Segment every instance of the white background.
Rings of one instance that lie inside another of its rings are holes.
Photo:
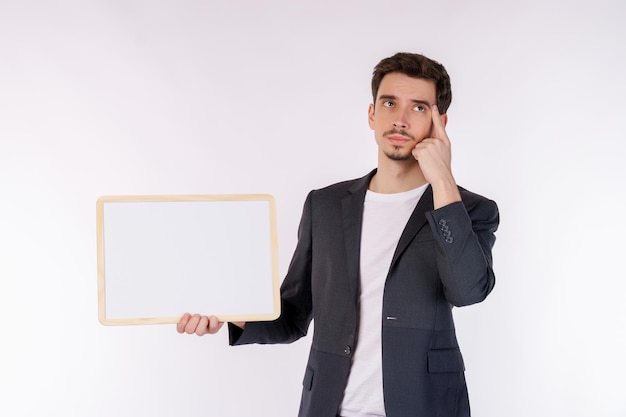
[[[494,252],[497,286],[485,303],[455,311],[474,415],[481,417],[564,416],[625,416],[626,329],[624,254],[626,234],[624,215],[624,123],[626,87],[626,7],[622,1],[291,1],[4,1],[0,1],[0,410],[1,416],[295,416],[310,339],[285,346],[227,347],[226,331],[212,337],[178,336],[173,325],[104,327],[97,320],[95,200],[106,194],[176,194],[271,193],[277,198],[281,274],[286,270],[294,245],[302,204],[309,189],[364,175],[375,165],[376,147],[366,122],[371,69],[382,58],[399,51],[421,52],[445,64],[451,76],[454,96],[447,129],[453,143],[455,177],[460,184],[498,201],[502,219]]]

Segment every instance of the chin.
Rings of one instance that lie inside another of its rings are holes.
[[[385,152],[386,157],[391,160],[396,161],[409,161],[412,159],[414,159],[412,154],[410,152],[409,154],[391,153]]]

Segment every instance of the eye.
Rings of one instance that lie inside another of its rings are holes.
[[[416,105],[413,109],[414,111],[419,112],[425,112],[426,108],[422,105]]]
[[[386,107],[390,108],[394,106],[394,103],[391,101],[388,100],[383,102],[383,106]]]

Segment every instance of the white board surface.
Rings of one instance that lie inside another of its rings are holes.
[[[143,196],[117,196],[101,197],[97,202],[98,272],[99,294],[99,320],[104,325],[174,323],[186,312],[214,315],[222,321],[254,321],[275,319],[280,313],[275,212],[275,201],[271,195],[249,195]]]

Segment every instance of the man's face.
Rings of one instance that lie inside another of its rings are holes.
[[[434,82],[427,80],[415,78],[399,73],[389,73],[381,80],[375,103],[370,105],[368,113],[369,127],[374,130],[375,138],[380,151],[390,159],[397,161],[415,161],[411,153],[416,144],[426,138],[431,136],[432,124],[432,105],[436,103],[436,88]],[[447,115],[442,115],[445,124]]]

